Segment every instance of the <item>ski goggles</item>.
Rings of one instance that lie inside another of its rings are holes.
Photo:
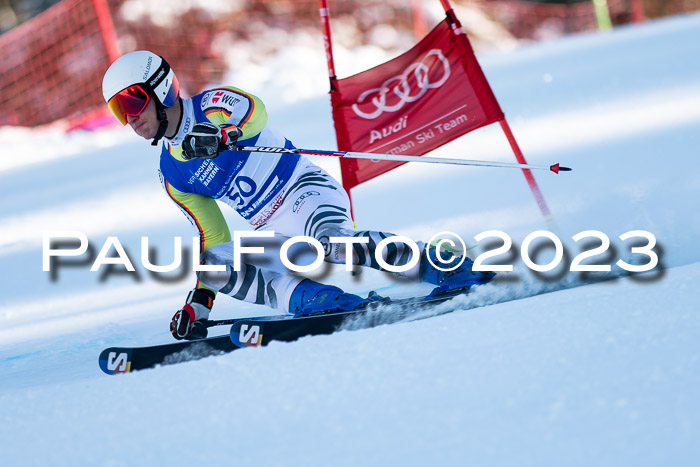
[[[146,107],[150,99],[148,94],[144,91],[142,87],[138,85],[132,85],[113,96],[108,102],[108,107],[114,115],[123,125],[127,125],[127,116],[138,116]]]

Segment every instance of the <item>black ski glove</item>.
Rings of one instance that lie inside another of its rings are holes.
[[[208,318],[214,301],[215,295],[211,290],[194,288],[189,294],[187,298],[186,303],[173,317],[170,327],[171,333],[176,340],[184,339],[189,340],[206,338],[207,334],[207,329],[205,322]]]
[[[191,132],[185,136],[183,144],[183,157],[188,160],[196,158],[203,159],[212,159],[218,156],[220,151],[227,150],[231,146],[235,145],[238,138],[242,135],[242,131],[235,125],[231,125],[219,127],[209,122],[195,124]]]

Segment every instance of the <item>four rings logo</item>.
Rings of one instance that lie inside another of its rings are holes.
[[[316,191],[309,191],[302,194],[302,195],[298,197],[293,206],[293,212],[296,212],[299,208],[304,200],[308,197],[316,195],[320,195],[320,193]]]
[[[451,70],[448,60],[439,49],[431,49],[421,60],[410,65],[401,75],[395,76],[385,81],[381,87],[364,91],[359,97],[357,103],[353,104],[352,109],[360,117],[367,119],[375,119],[384,112],[394,112],[399,110],[408,102],[413,102],[421,98],[428,90],[442,86],[449,78]],[[436,78],[438,75],[440,78],[431,82],[431,78]]]

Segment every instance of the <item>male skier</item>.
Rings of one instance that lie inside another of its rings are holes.
[[[166,193],[178,206],[199,233],[203,265],[226,265],[226,271],[199,273],[196,286],[171,321],[171,332],[176,339],[194,339],[206,337],[206,328],[202,321],[208,319],[217,291],[244,301],[270,306],[284,313],[305,314],[321,311],[352,310],[367,300],[334,287],[297,276],[277,266],[278,260],[262,266],[246,258],[239,271],[233,269],[231,234],[216,201],[221,201],[231,206],[258,231],[274,231],[278,246],[288,238],[303,235],[317,239],[324,247],[325,261],[346,264],[346,254],[352,255],[352,264],[381,269],[375,258],[376,244],[393,234],[374,231],[353,231],[348,196],[340,184],[323,170],[300,155],[233,151],[228,148],[234,145],[294,148],[290,141],[267,125],[267,113],[260,99],[237,88],[224,86],[205,91],[188,99],[180,97],[177,77],[166,61],[152,52],[136,51],[121,56],[107,70],[103,79],[103,95],[111,111],[123,125],[129,124],[136,134],[156,144],[164,138],[160,160],[160,177]],[[472,272],[468,258],[457,269],[447,272],[434,268],[438,260],[435,250],[418,241],[421,257],[404,276],[437,285],[446,290],[487,282],[493,275]],[[401,243],[390,243],[383,254],[387,265],[408,265],[414,256],[411,247]],[[353,244],[346,253],[345,244],[329,242],[330,237],[368,237],[370,242]],[[266,253],[279,259],[279,250],[267,247]]]

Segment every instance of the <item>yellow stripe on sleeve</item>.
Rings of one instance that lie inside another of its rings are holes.
[[[200,251],[201,253],[214,246],[231,241],[231,234],[222,212],[214,199],[198,194],[181,192],[166,181],[165,188],[168,195],[178,206],[188,219],[199,235],[200,239]],[[206,288],[198,279],[197,288]]]
[[[166,182],[166,190],[169,196],[180,208],[195,228],[200,236],[200,244],[202,253],[213,246],[230,241],[231,241],[231,235],[228,226],[222,213],[218,205],[214,199],[203,195],[182,192],[173,187],[170,183]]]

